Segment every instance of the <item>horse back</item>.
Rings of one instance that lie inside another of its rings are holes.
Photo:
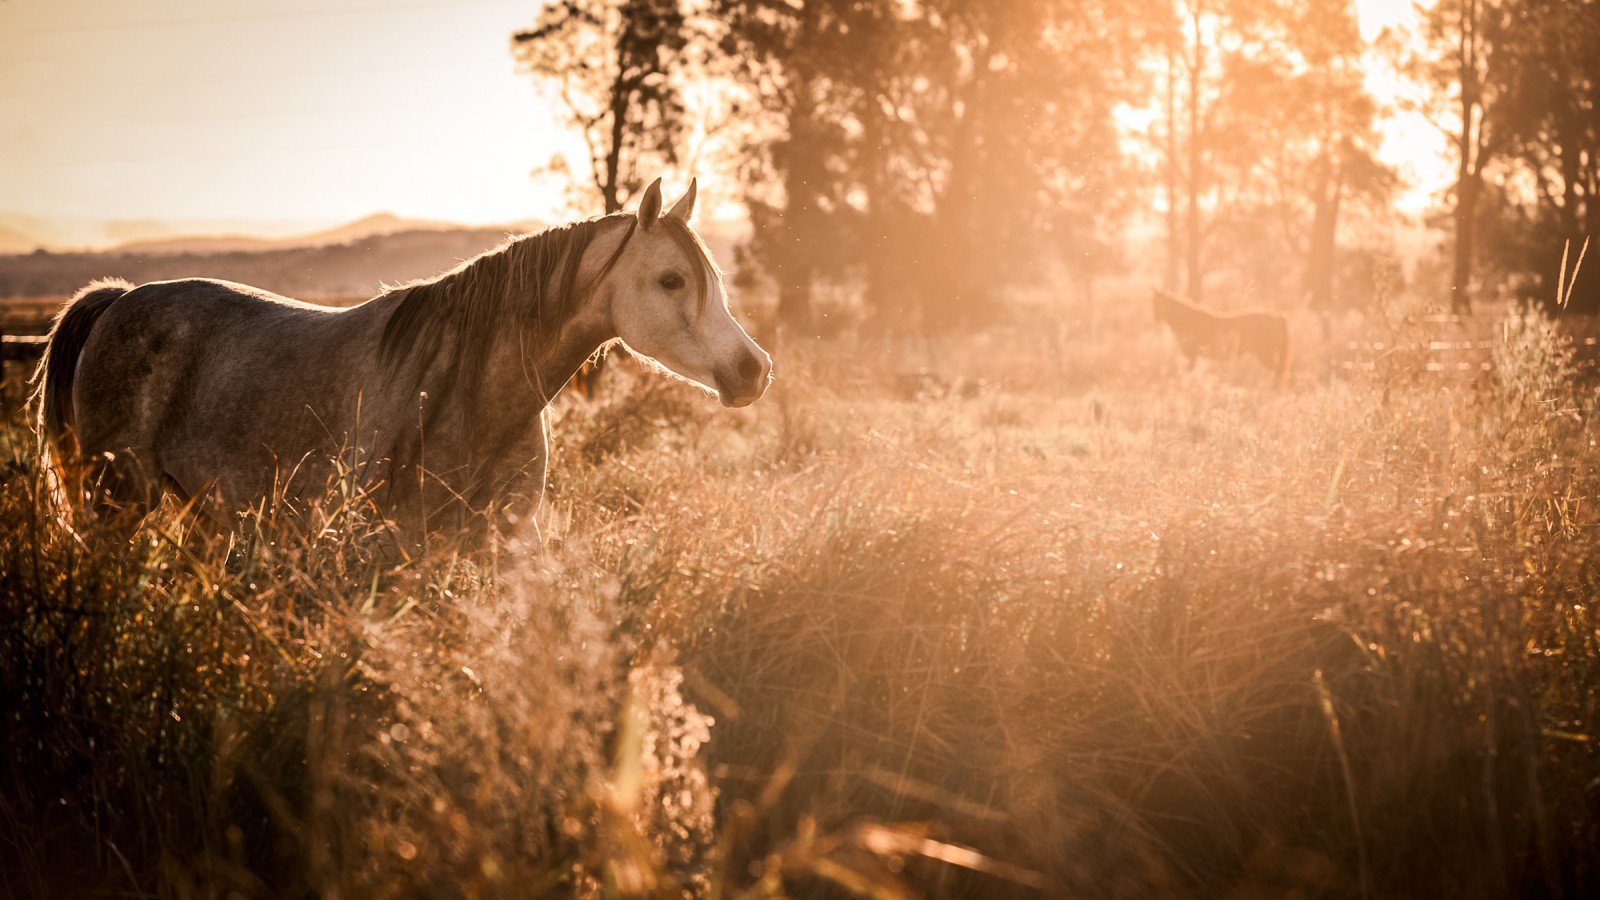
[[[349,327],[356,319],[340,320],[346,313],[299,302],[247,286],[206,278],[145,284],[130,291],[107,309],[85,345],[72,398],[81,442],[87,452],[131,450],[152,460],[190,492],[200,489],[224,460],[244,461],[268,473],[300,454],[323,449],[343,429],[344,408],[351,383],[347,361],[373,347]]]
[[[314,370],[326,373],[331,350],[351,351],[330,326],[339,314],[337,310],[313,306],[243,285],[207,279],[147,283],[131,290],[108,309],[85,346],[79,385],[92,393],[97,387],[121,393],[154,392],[176,408],[225,394],[228,401],[207,412],[224,419],[229,408],[250,408],[254,399],[275,392],[288,392],[315,387]],[[312,398],[322,392],[312,389],[300,396]]]

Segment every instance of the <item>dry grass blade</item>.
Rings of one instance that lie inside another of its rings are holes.
[[[873,824],[860,826],[854,834],[855,841],[863,848],[881,856],[902,855],[914,855],[981,873],[1042,891],[1048,889],[1049,883],[1041,874],[988,857],[969,848],[935,840],[918,831],[908,830],[906,826],[895,827]]]

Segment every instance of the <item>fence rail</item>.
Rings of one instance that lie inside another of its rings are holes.
[[[1494,350],[1497,340],[1493,335],[1499,321],[1488,319],[1466,323],[1441,317],[1416,322],[1411,332],[1382,337],[1348,336],[1329,341],[1329,366],[1334,372],[1347,375],[1378,374],[1455,379],[1474,379],[1494,370]],[[1600,327],[1592,317],[1573,317],[1562,322],[1562,330],[1571,342],[1574,366],[1583,374],[1600,374]],[[1439,333],[1441,326],[1448,326],[1457,333]],[[1477,333],[1462,334],[1467,328]]]
[[[0,300],[0,384],[12,377],[25,378],[43,352],[48,330],[63,301],[58,298],[25,298]]]

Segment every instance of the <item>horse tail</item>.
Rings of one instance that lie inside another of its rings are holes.
[[[119,279],[103,279],[92,282],[77,293],[63,308],[50,329],[43,355],[33,377],[33,391],[30,401],[36,429],[50,444],[58,444],[71,426],[72,413],[71,400],[79,358],[95,324],[113,302],[133,289],[133,285]]]

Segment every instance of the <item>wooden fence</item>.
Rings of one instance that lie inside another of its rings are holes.
[[[0,300],[0,382],[13,377],[22,377],[32,369],[34,363],[43,352],[45,336],[54,317],[64,300],[57,298],[15,298]]]
[[[1504,318],[1486,315],[1467,319],[1443,315],[1418,317],[1387,329],[1380,337],[1367,326],[1362,333],[1327,337],[1329,367],[1335,374],[1350,377],[1371,377],[1472,382],[1494,370],[1495,352]],[[1572,344],[1574,364],[1580,374],[1590,378],[1600,374],[1600,328],[1594,316],[1569,316],[1558,319],[1558,328]]]

